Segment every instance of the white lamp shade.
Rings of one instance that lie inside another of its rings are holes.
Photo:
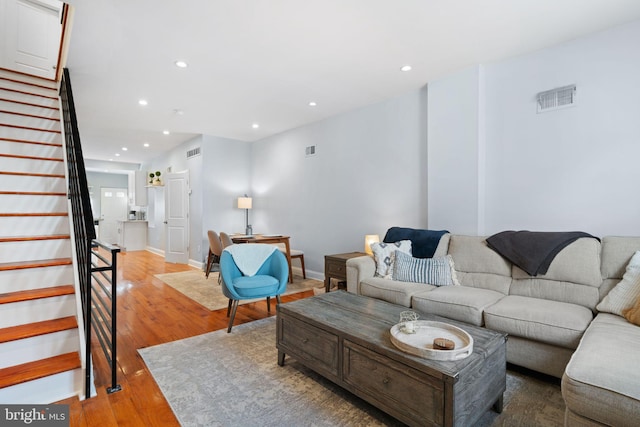
[[[372,255],[371,244],[380,241],[379,235],[366,235],[365,238],[365,251],[368,255]]]
[[[243,209],[252,209],[252,198],[250,197],[238,197],[238,208]]]

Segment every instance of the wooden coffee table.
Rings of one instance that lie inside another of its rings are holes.
[[[502,411],[503,393],[506,388],[506,335],[436,316],[420,313],[420,320],[435,320],[452,324],[468,332],[474,339],[473,354],[459,361],[435,361],[408,354],[396,348],[390,341],[390,328],[399,321],[400,312],[408,308],[345,292],[339,291],[277,305],[277,334],[278,364],[283,367],[286,354],[406,424],[425,426],[471,426],[492,406],[498,412]]]

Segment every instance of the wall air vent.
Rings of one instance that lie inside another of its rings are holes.
[[[187,159],[197,156],[199,156],[201,153],[201,148],[199,147],[197,147],[193,149],[187,151]]]
[[[539,113],[556,110],[573,106],[576,104],[576,86],[575,84],[537,93],[537,112]]]
[[[314,145],[310,146],[307,146],[305,149],[305,156],[307,157],[314,156],[316,153],[316,146]]]

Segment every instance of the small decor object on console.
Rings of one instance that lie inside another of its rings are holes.
[[[409,334],[415,334],[415,321],[418,321],[419,315],[412,311],[404,311],[400,313],[400,322],[403,326],[401,329],[402,332]]]

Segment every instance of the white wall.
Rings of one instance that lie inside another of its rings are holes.
[[[365,234],[380,234],[382,238],[389,226],[425,227],[427,223],[426,192],[426,90],[416,90],[401,96],[277,135],[254,143],[252,149],[252,192],[254,207],[251,213],[254,233],[279,233],[290,235],[292,247],[305,251],[306,270],[324,273],[324,255],[343,252],[363,251]],[[316,144],[317,155],[305,158],[305,147]]]
[[[636,197],[640,173],[637,160],[640,156],[640,50],[636,47],[640,36],[640,21],[626,25],[527,55],[484,66],[484,78],[478,79],[481,96],[474,100],[473,96],[458,99],[459,109],[449,115],[450,121],[443,126],[438,117],[451,106],[451,101],[468,91],[473,77],[457,74],[429,84],[430,228],[444,227],[456,232],[480,231],[476,234],[490,234],[507,229],[525,229],[542,231],[579,230],[598,235],[640,235],[640,198]],[[578,106],[536,115],[536,94],[541,91],[576,83]],[[436,165],[449,164],[460,152],[465,162],[456,171],[467,175],[464,180],[472,180],[467,168],[473,163],[468,153],[478,151],[476,161],[486,169],[479,176],[485,179],[486,190],[479,190],[479,205],[472,199],[473,188],[461,181],[451,181],[453,173]],[[467,197],[468,203],[443,203],[445,193],[460,191]],[[467,101],[477,104],[479,123]],[[448,216],[455,220],[455,227],[445,223]],[[477,129],[477,144],[474,148],[473,129]],[[459,209],[476,214],[462,216]]]
[[[204,135],[202,150],[203,166],[201,182],[204,195],[202,202],[202,233],[200,237],[203,250],[202,255],[204,261],[208,252],[207,230],[222,231],[229,233],[244,233],[245,227],[245,211],[237,208],[237,198],[246,193],[250,193],[251,151],[250,143],[229,139]]]
[[[480,234],[483,226],[480,222],[484,197],[484,138],[480,131],[480,126],[483,110],[482,102],[483,70],[482,66],[475,66],[428,85],[428,196],[429,228],[434,229],[446,229],[454,233],[475,235]]]

